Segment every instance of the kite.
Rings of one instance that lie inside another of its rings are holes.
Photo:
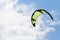
[[[35,24],[38,17],[42,14],[46,14],[47,13],[53,21],[53,18],[51,14],[45,10],[43,9],[37,9],[39,10],[35,10],[31,17],[31,22],[34,27],[35,27]]]

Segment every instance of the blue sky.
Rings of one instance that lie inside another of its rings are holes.
[[[60,18],[60,7],[59,3],[60,5],[60,0],[20,0],[19,3],[23,3],[28,4],[33,3],[35,5],[36,9],[45,9],[50,12],[52,10],[54,10],[56,13],[53,14],[57,15],[56,18],[57,21],[60,20],[59,16]],[[60,24],[56,24],[58,25],[52,26],[57,30],[54,32],[52,32],[48,34],[48,40],[60,40]]]
[[[25,0],[20,0],[20,3],[24,3],[29,4],[30,3],[34,3],[37,8],[44,8],[48,10],[54,10],[59,11],[60,10],[59,7],[60,9],[59,2],[60,4],[59,0],[27,0],[29,1]]]

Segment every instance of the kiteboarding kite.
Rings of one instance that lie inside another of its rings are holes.
[[[53,18],[51,14],[45,10],[43,9],[37,9],[39,10],[35,10],[31,17],[31,21],[33,26],[35,27],[35,24],[38,17],[42,14],[46,14],[47,13],[53,21]]]

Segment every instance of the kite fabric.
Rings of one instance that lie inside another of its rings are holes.
[[[42,14],[46,14],[47,13],[53,21],[53,18],[51,14],[45,10],[43,9],[37,9],[39,10],[35,10],[31,17],[31,21],[33,26],[35,27],[35,24],[38,17]]]

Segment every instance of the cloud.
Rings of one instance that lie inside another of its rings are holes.
[[[15,0],[2,0],[1,2],[0,0],[1,4],[0,7],[1,5],[0,10],[0,35],[1,35],[0,39],[3,40],[41,40],[39,39],[44,40],[48,39],[45,37],[47,37],[47,33],[54,31],[56,30],[54,28],[47,25],[46,25],[42,19],[42,17],[40,17],[40,21],[38,18],[37,25],[36,27],[33,27],[31,23],[31,18],[30,20],[31,17],[31,15],[35,9],[34,5],[32,4],[28,4],[30,5],[26,4],[22,3],[23,4],[17,5],[18,4],[18,0],[13,1]],[[14,5],[16,5],[15,7],[14,9]],[[29,14],[30,16],[28,16]]]
[[[25,15],[22,15],[22,13],[21,14],[18,13],[18,10],[14,10],[14,8],[13,8],[15,4],[14,4],[14,1],[11,0],[11,1],[10,0],[9,1],[7,0],[8,2],[5,5],[3,5],[3,7],[0,9],[1,11],[0,11],[0,18],[1,20],[0,20],[0,35],[1,35],[1,38],[0,38],[1,40],[35,40],[35,32],[34,30],[33,27],[31,27],[31,23],[30,23],[30,16],[25,16]],[[19,5],[23,7],[24,6],[24,8],[22,10],[24,11],[24,10],[29,10],[25,8],[29,6],[25,4]],[[2,2],[2,3],[6,2],[6,0],[5,1],[3,0],[4,2]],[[25,13],[27,13],[26,11]],[[23,6],[22,5],[23,5]],[[25,6],[24,5],[25,5]],[[16,7],[17,7],[17,6]],[[24,9],[24,10],[23,10]],[[31,11],[30,11],[31,12]]]
[[[35,10],[34,4],[28,4],[26,5],[26,4],[23,3],[16,6],[15,8],[15,11],[17,11],[18,13],[22,13],[23,15],[27,15],[27,16],[30,15],[30,17],[34,10]],[[28,6],[27,5],[28,5]]]

